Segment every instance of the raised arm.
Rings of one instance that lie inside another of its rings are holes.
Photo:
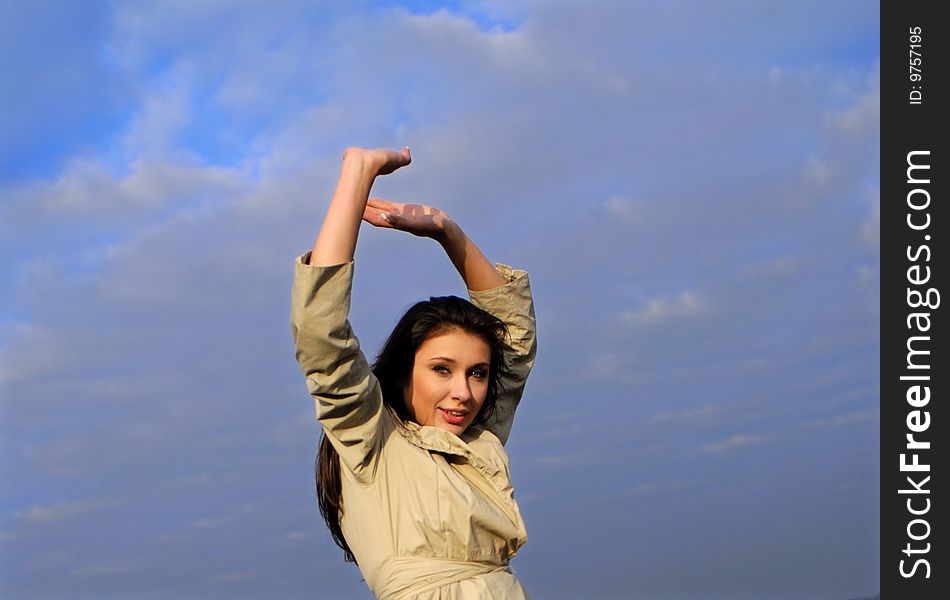
[[[401,153],[389,151],[370,151],[353,148],[346,151],[339,181],[313,251],[301,256],[296,263],[292,297],[291,326],[296,348],[296,357],[307,379],[308,388],[315,401],[317,417],[344,465],[360,479],[372,479],[374,461],[384,425],[381,392],[348,321],[353,272],[352,260],[362,213],[374,178],[409,162],[408,148]]]
[[[494,433],[504,445],[507,441],[513,422],[516,409],[521,399],[527,378],[533,366],[536,354],[536,326],[533,302],[526,272],[503,265],[492,265],[478,247],[453,220],[446,218],[442,234],[436,238],[442,246],[468,288],[470,299],[475,305],[502,320],[507,327],[507,336],[504,342],[505,364],[501,374],[495,410],[490,420],[485,424],[485,428]]]

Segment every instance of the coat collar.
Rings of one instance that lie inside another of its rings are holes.
[[[463,457],[469,459],[474,456],[467,442],[478,437],[478,432],[472,435],[470,427],[461,438],[450,432],[440,428],[429,426],[423,426],[411,421],[407,421],[397,428],[410,443],[426,450]]]
[[[486,445],[496,447],[503,455],[504,451],[497,437],[489,431],[478,426],[469,427],[460,437],[443,429],[430,426],[423,426],[411,421],[397,423],[395,429],[410,443],[425,450],[463,458],[484,476],[499,492],[506,491],[510,486],[503,464],[499,464],[500,456],[491,456],[499,452],[489,452],[473,451],[473,447],[484,449]]]

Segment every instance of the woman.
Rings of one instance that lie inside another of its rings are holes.
[[[339,180],[313,250],[297,259],[293,294],[292,325],[299,360],[324,431],[317,474],[321,510],[336,541],[357,564],[374,595],[387,599],[519,599],[528,597],[507,564],[528,537],[510,483],[505,442],[535,354],[535,324],[527,273],[489,263],[478,248],[446,214],[429,206],[398,204],[368,197],[376,176],[389,174],[412,161],[407,147],[402,150],[348,148],[344,154]],[[469,289],[471,303],[457,298],[435,298],[411,307],[390,336],[371,371],[348,322],[354,253],[361,219],[381,228],[400,230],[439,241]]]

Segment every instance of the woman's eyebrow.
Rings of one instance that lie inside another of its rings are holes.
[[[429,361],[437,361],[453,363],[453,364],[458,362],[454,359],[449,357],[441,356],[433,356],[435,357],[430,357]],[[489,367],[491,363],[483,362],[472,365],[474,367]]]
[[[429,359],[430,360],[437,360],[447,362],[451,362],[453,363],[458,362],[453,359],[449,357],[441,356],[434,356]]]

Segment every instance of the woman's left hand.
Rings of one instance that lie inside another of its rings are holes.
[[[438,241],[444,237],[449,227],[454,224],[450,217],[444,212],[436,208],[426,205],[397,203],[378,198],[369,198],[362,219],[377,227],[396,229],[408,232],[419,237],[428,237]]]

